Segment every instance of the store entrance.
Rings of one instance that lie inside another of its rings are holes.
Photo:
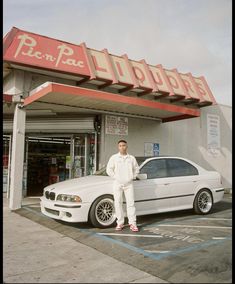
[[[24,176],[25,178],[23,186],[27,196],[42,196],[44,187],[54,183],[63,181],[69,179],[89,175],[95,172],[96,168],[96,161],[97,157],[96,152],[96,133],[90,133],[88,134],[78,134],[65,137],[34,137],[30,136],[26,137],[26,151],[24,171]]]
[[[30,137],[28,140],[28,146],[27,173],[27,196],[41,196],[43,193],[43,188],[48,185],[61,181],[65,180],[69,178],[69,167],[66,163],[66,157],[70,157],[70,138],[59,138],[37,138]]]

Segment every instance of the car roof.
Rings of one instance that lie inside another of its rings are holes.
[[[135,156],[136,159],[146,159],[144,160],[151,158],[170,158],[168,157],[177,158],[182,158],[184,157],[180,157],[171,155],[159,155],[157,156]]]
[[[183,157],[181,157],[170,155],[160,155],[158,156],[135,156],[136,159],[138,163],[142,163],[146,161],[147,159],[158,158],[168,158],[181,159],[188,160]]]

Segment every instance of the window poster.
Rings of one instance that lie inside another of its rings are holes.
[[[66,156],[66,169],[70,169],[71,165],[71,156]]]

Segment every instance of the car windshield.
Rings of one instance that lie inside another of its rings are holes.
[[[106,166],[102,167],[99,171],[98,169],[94,174],[94,175],[101,176],[108,176],[106,172]],[[136,157],[137,162],[139,166],[148,158],[151,158],[149,157]]]

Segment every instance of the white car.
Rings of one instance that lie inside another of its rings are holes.
[[[135,203],[137,216],[188,209],[193,209],[198,214],[206,214],[210,212],[214,204],[222,200],[224,195],[224,189],[222,186],[221,177],[219,173],[215,171],[208,171],[191,161],[183,158],[177,157],[160,156],[151,158],[141,157],[137,158],[140,168],[140,172],[134,181]],[[116,220],[112,190],[113,179],[108,176],[104,167],[93,175],[68,180],[50,185],[44,188],[44,192],[41,198],[41,212],[47,216],[52,218],[69,222],[89,222],[95,227],[104,228],[109,227],[114,225]],[[124,211],[126,209],[124,197]]]

